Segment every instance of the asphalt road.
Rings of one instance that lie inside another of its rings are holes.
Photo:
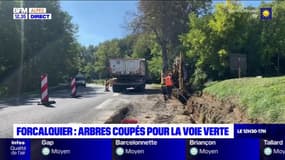
[[[144,99],[148,96],[153,95],[158,95],[158,92],[147,91],[144,93],[133,93],[131,92],[126,94],[109,92],[104,92],[104,87],[98,85],[88,84],[86,88],[79,88],[78,93],[79,97],[73,99],[70,95],[70,90],[65,90],[55,91],[50,93],[50,100],[55,100],[57,103],[51,106],[38,105],[39,100],[39,95],[32,95],[28,97],[23,98],[18,101],[12,100],[0,101],[0,138],[7,138],[12,137],[13,129],[13,124],[18,123],[89,123],[103,123],[119,109],[131,103],[135,102],[144,103]]]

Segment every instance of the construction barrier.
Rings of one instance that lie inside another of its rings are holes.
[[[43,74],[42,76],[41,74],[41,102],[43,103],[47,103],[49,102],[48,89],[48,79],[47,74]]]
[[[72,78],[71,85],[71,93],[72,97],[76,97],[77,88],[76,87],[76,79],[74,78]]]
[[[41,103],[38,104],[48,105],[56,103],[55,101],[49,101],[48,88],[48,76],[47,74],[43,74],[42,76],[41,74]]]

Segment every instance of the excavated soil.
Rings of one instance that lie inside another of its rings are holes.
[[[146,101],[133,103],[132,108],[130,108],[129,113],[126,115],[125,119],[136,119],[139,123],[143,124],[161,123],[165,124],[174,123],[189,123],[190,119],[189,115],[184,115],[185,109],[184,111],[185,106],[183,105],[177,100],[173,98],[165,102],[162,96],[154,96],[150,95],[146,97]]]
[[[162,123],[166,124],[175,123],[256,123],[260,122],[256,119],[251,119],[247,117],[246,111],[242,108],[247,108],[242,106],[237,105],[229,101],[222,101],[218,100],[211,96],[205,94],[201,96],[193,96],[188,99],[187,105],[183,105],[181,102],[174,98],[164,102],[162,95],[146,95],[142,98],[140,102],[132,102],[131,107],[129,107],[128,112],[123,119],[135,119],[138,123],[143,124],[149,124]]]
[[[235,104],[230,101],[221,101],[211,96],[204,94],[201,96],[193,96],[188,100],[187,105],[185,112],[185,114],[191,116],[192,120],[193,118],[194,123],[258,123],[258,119],[252,119],[248,118],[245,108],[247,107],[240,106]]]

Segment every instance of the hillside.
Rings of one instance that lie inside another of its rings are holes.
[[[236,104],[243,107],[241,109],[245,110],[246,113],[249,118],[258,119],[262,122],[285,122],[285,76],[281,77],[261,78],[250,78],[232,79],[219,82],[214,82],[207,85],[203,92],[203,93],[208,95],[213,96],[218,99],[224,101],[228,101]]]

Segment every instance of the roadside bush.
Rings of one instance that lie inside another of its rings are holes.
[[[0,97],[6,96],[8,92],[8,87],[4,86],[0,86]]]
[[[194,73],[190,79],[191,88],[195,91],[196,90],[201,90],[203,86],[206,81],[207,77],[207,75],[201,68],[197,68]]]

